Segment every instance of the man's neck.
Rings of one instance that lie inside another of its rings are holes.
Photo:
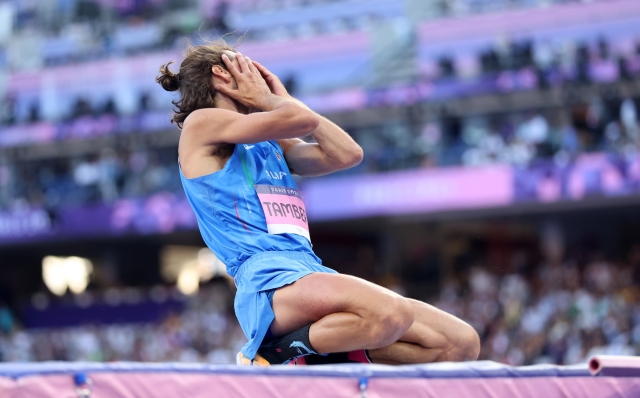
[[[220,109],[225,109],[229,110],[243,114],[248,114],[248,109],[235,101],[228,96],[221,93],[216,93],[214,100],[214,107]]]

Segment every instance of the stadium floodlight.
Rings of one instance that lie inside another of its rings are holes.
[[[215,276],[228,276],[226,271],[226,267],[222,261],[218,259],[212,251],[208,248],[203,248],[199,250],[197,256],[198,270],[200,277],[200,282],[207,282]]]
[[[215,277],[224,277],[231,279],[227,273],[225,264],[217,258],[213,252],[208,248],[204,248],[195,246],[184,246],[168,245],[163,248],[160,255],[161,261],[160,265],[162,277],[169,283],[175,283],[179,292],[185,295],[192,295],[197,293],[199,288],[199,283],[205,283]]]
[[[188,296],[196,294],[199,290],[200,276],[196,267],[183,267],[180,272],[177,279],[177,289],[183,294]]]
[[[84,292],[89,282],[89,278],[93,270],[93,266],[90,260],[84,258],[72,256],[73,257],[67,257],[45,256],[42,262],[42,274],[45,284],[50,291],[56,295],[61,296],[65,294],[67,287],[73,294],[80,294]]]
[[[42,266],[42,274],[45,284],[50,291],[56,295],[61,296],[66,292],[67,286],[65,275],[63,259],[58,257],[48,256],[43,259]]]

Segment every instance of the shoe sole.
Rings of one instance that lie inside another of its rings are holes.
[[[236,364],[242,366],[271,366],[271,364],[269,363],[263,358],[258,354],[256,354],[256,358],[253,360],[248,359],[241,351],[236,354]]]

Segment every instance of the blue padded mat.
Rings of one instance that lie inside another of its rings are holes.
[[[567,366],[541,365],[514,367],[490,361],[479,361],[463,363],[447,363],[395,366],[346,364],[342,365],[249,367],[232,365],[221,365],[189,363],[148,363],[126,362],[103,363],[81,362],[0,363],[0,377],[18,378],[33,375],[56,374],[71,374],[79,372],[169,372],[258,375],[289,376],[339,377],[414,378],[491,378],[508,377],[512,378],[525,377],[591,377],[586,364]]]

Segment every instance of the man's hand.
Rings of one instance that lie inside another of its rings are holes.
[[[286,98],[292,100],[301,106],[309,110],[311,110],[308,106],[301,101],[291,96],[287,91],[285,87],[279,78],[265,67],[256,61],[252,61],[254,66],[258,69],[264,79],[267,83],[270,89],[273,94],[279,97]]]
[[[290,97],[285,87],[277,76],[268,70],[267,68],[256,61],[252,61],[253,65],[259,71],[261,75],[268,85],[272,93],[277,96],[284,97]]]
[[[239,51],[235,56],[238,63],[237,67],[229,58],[225,53],[221,56],[228,70],[234,78],[237,84],[237,89],[233,89],[227,86],[221,85],[215,87],[216,90],[225,94],[249,108],[255,108],[261,110],[270,110],[274,98],[273,97],[272,91],[260,72],[248,57],[243,56]]]
[[[327,174],[354,166],[360,163],[363,158],[362,148],[345,132],[339,127],[327,119],[321,117],[318,126],[311,134],[317,143],[306,143],[298,138],[277,140],[282,148],[289,167],[292,173],[304,176],[315,176]],[[286,89],[278,77],[258,62],[253,61],[253,65],[257,68],[275,96],[292,101],[309,111],[315,113],[304,103],[290,96]]]

